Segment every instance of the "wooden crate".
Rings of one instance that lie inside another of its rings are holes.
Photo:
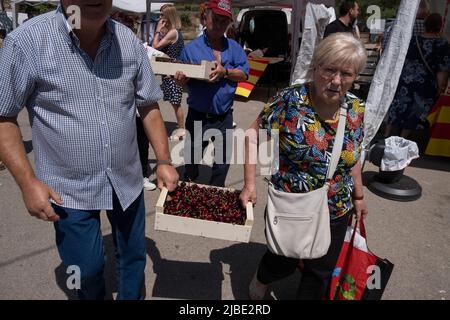
[[[188,78],[192,78],[202,80],[209,80],[210,74],[215,68],[215,63],[209,61],[203,60],[200,65],[188,64],[165,61],[164,62],[164,58],[152,57],[151,62],[152,69],[155,74],[167,75],[171,76],[175,75],[177,71],[182,71]]]
[[[168,214],[164,214],[164,206],[168,193],[167,189],[163,188],[157,201],[156,205],[155,230],[169,231],[172,232],[218,239],[248,243],[250,239],[250,236],[253,224],[253,207],[252,203],[247,203],[246,210],[247,219],[244,225],[234,225],[229,223],[225,223],[192,218],[182,217]],[[228,188],[223,188],[213,187],[216,188],[231,191],[235,190]],[[211,186],[197,185],[201,187],[211,188]]]

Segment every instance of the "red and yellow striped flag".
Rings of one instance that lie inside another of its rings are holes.
[[[437,156],[443,156],[450,157],[450,96],[442,95],[434,106],[428,117],[428,121],[430,122],[430,138],[425,154]]]
[[[235,94],[248,98],[257,82],[260,78],[264,72],[270,60],[262,58],[248,58],[249,62],[250,69],[249,73],[249,77],[247,81],[238,82],[238,85]]]

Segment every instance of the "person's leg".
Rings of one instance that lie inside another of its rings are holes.
[[[148,177],[148,167],[149,147],[149,142],[145,132],[141,117],[136,117],[137,139],[139,153],[142,170],[143,177]]]
[[[233,144],[232,130],[233,126],[233,116],[231,111],[222,120],[218,121],[211,127],[218,129],[221,133],[221,137],[215,137],[214,143],[215,153],[215,160],[212,167],[212,175],[210,181],[210,185],[221,187],[224,187],[226,179],[227,174],[230,167],[231,155],[232,151],[232,147],[227,148],[227,143]]]
[[[144,273],[146,261],[145,224],[145,209],[143,192],[124,212],[116,195],[114,192],[113,210],[108,210],[107,215],[112,227],[112,234],[114,243],[116,250],[116,260],[118,291],[117,299],[122,300],[132,300],[143,299],[142,295],[142,291],[144,283]]]
[[[267,250],[260,262],[257,272],[257,279],[262,283],[267,285],[271,283],[282,279],[292,274],[296,269],[299,263],[299,259],[286,257],[285,256],[277,255],[268,250]]]
[[[184,129],[185,125],[184,124],[184,113],[182,108],[180,104],[172,104],[172,105],[174,109],[177,121],[178,128],[180,128]]]
[[[146,134],[144,128],[142,121],[140,117],[136,117],[137,139],[139,155],[141,164],[143,179],[143,186],[146,190],[151,191],[156,189],[156,185],[149,180],[148,160],[149,156],[149,142]]]
[[[199,173],[199,164],[203,157],[204,150],[208,145],[209,141],[203,141],[203,136],[206,126],[206,122],[201,115],[196,112],[189,109],[186,119],[186,123],[185,127],[189,135],[189,139],[186,143],[184,150],[185,150],[185,168],[184,179],[187,181],[194,181],[198,177]],[[199,137],[194,137],[196,122],[197,124],[197,131],[200,130],[200,132],[196,132]],[[187,148],[191,152],[186,153]]]
[[[298,259],[284,257],[284,256],[277,255],[267,250],[260,262],[257,270],[249,286],[249,298],[252,300],[262,300],[266,293],[269,284],[275,281],[280,280],[288,276],[294,272],[298,265],[299,261]]]
[[[171,140],[175,141],[182,140],[186,134],[185,130],[184,119],[184,115],[183,110],[180,104],[172,104],[172,105],[174,109],[177,121],[177,128],[172,134],[170,138]]]
[[[303,260],[302,278],[297,293],[297,298],[301,300],[320,300],[325,299],[332,273],[336,265],[346,233],[350,213],[340,218],[330,221],[331,239],[331,243],[327,253],[325,256],[317,259],[307,260]]]
[[[384,137],[387,138],[393,135],[393,133],[395,129],[395,127],[391,124],[387,124],[386,128],[385,129]]]
[[[408,129],[402,129],[400,135],[401,137],[406,139],[410,136],[413,131],[414,130]]]
[[[100,226],[99,210],[88,211],[65,208],[52,204],[53,208],[60,218],[60,220],[54,223],[57,249],[65,267],[76,266],[80,269],[81,287],[77,292],[78,296],[81,300],[92,300],[96,299],[101,300],[105,298],[105,283],[103,275],[105,260],[103,246],[103,241]]]

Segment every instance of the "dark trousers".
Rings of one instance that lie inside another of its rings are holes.
[[[149,148],[149,142],[146,134],[144,128],[142,120],[140,117],[136,117],[137,139],[138,148],[142,170],[143,177],[148,177],[148,168]]]
[[[331,221],[331,243],[327,254],[321,258],[308,260],[302,260],[304,266],[300,283],[297,294],[297,298],[303,300],[321,300],[325,298],[330,280],[338,259],[345,236],[350,214]],[[259,265],[257,273],[257,279],[264,284],[268,284],[286,277],[292,274],[299,265],[300,260],[277,255],[267,250],[262,259]]]
[[[208,131],[214,135],[211,138],[214,144],[215,152],[215,160],[212,169],[212,175],[209,184],[214,186],[223,187],[225,184],[226,176],[230,166],[231,150],[230,146],[227,153],[227,144],[232,142],[232,133],[233,121],[232,110],[222,115],[213,115],[199,112],[189,108],[186,120],[186,130],[189,132],[190,140],[188,140],[190,153],[186,158],[185,173],[185,179],[193,181],[199,176],[199,162],[203,157],[203,153],[210,141],[203,141],[204,134]],[[195,122],[201,122],[201,132],[194,132]],[[201,138],[195,139],[194,133],[201,134]],[[205,137],[210,137],[207,132]],[[219,155],[219,150],[223,154]],[[201,145],[199,144],[201,140]]]

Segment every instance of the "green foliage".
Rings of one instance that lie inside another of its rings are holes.
[[[183,13],[180,14],[180,16],[181,22],[183,27],[190,27],[192,24],[190,16],[188,13],[183,12]]]
[[[43,14],[50,11],[55,10],[56,6],[51,4],[45,3],[39,3],[41,4],[33,5],[29,5],[27,4],[22,7],[22,11],[30,15],[34,16],[38,15]]]

